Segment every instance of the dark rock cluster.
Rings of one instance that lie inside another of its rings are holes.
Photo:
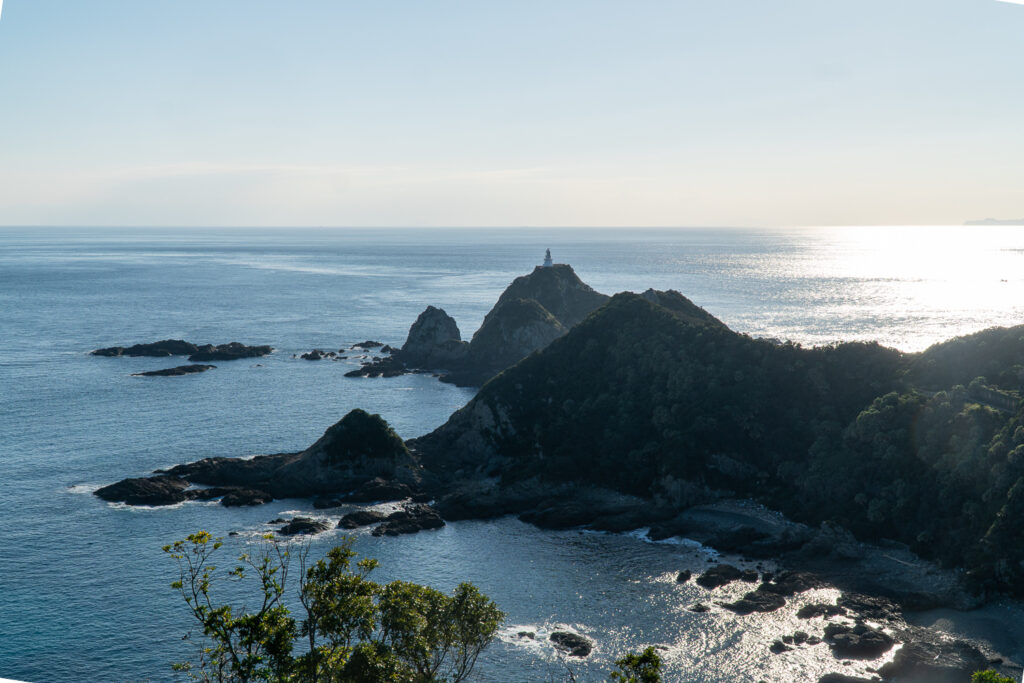
[[[127,356],[163,357],[172,356],[188,356],[188,360],[195,362],[204,361],[222,361],[263,356],[272,352],[273,348],[267,345],[257,346],[250,346],[236,342],[218,345],[208,344],[198,345],[182,340],[164,340],[152,343],[138,344],[127,347],[119,346],[103,348],[92,351],[91,355],[112,357]]]
[[[194,364],[190,365],[179,366],[172,368],[137,373],[133,373],[133,376],[144,376],[148,377],[163,376],[180,376],[204,372],[208,370],[217,368],[213,365]]]

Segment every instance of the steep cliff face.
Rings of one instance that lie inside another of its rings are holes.
[[[505,290],[492,310],[485,319],[484,325],[490,317],[496,314],[504,303],[518,299],[536,301],[567,329],[573,327],[610,299],[607,295],[597,292],[583,282],[569,265],[557,264],[551,267],[536,267],[533,272],[515,279]]]
[[[410,367],[445,368],[461,360],[468,352],[468,344],[462,340],[456,321],[443,310],[430,305],[418,317],[411,327],[406,341],[395,357]]]

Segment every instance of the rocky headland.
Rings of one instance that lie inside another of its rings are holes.
[[[469,343],[462,340],[456,322],[440,309],[428,308],[413,325],[405,345],[375,367],[401,373],[433,365],[454,377],[476,357],[504,364],[533,344],[543,345],[496,372],[470,402],[431,434],[403,443],[381,417],[353,410],[304,452],[243,458],[211,458],[99,489],[97,496],[130,504],[181,502],[227,486],[273,497],[305,497],[330,502],[374,498],[435,500],[425,525],[398,518],[394,530],[428,528],[437,521],[512,515],[541,527],[626,531],[646,528],[652,540],[684,535],[727,553],[777,560],[782,566],[853,595],[870,595],[909,611],[945,605],[969,609],[998,594],[1024,595],[1024,417],[1020,397],[1024,382],[1024,327],[991,329],[910,355],[874,344],[850,343],[811,348],[738,334],[676,291],[620,293],[584,313],[597,299],[568,284],[561,300],[520,296],[536,276],[556,280],[576,275],[556,266],[516,280]],[[934,663],[944,661],[958,674],[985,663],[971,644],[931,640],[890,613],[882,625],[845,605],[823,605],[817,617],[845,617],[824,638],[840,658],[903,644],[882,680],[943,680]],[[793,579],[759,578],[760,586],[723,606],[741,615],[778,609],[795,589]],[[578,297],[582,302],[574,314],[560,304]],[[793,644],[780,638],[780,654]]]

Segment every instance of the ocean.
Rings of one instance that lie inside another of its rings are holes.
[[[472,397],[473,392],[420,374],[380,380],[343,377],[359,360],[309,362],[293,356],[314,349],[340,350],[367,339],[400,345],[414,319],[429,303],[446,309],[468,339],[509,281],[539,265],[546,247],[599,292],[675,288],[741,333],[811,344],[871,339],[912,352],[957,334],[1024,322],[1024,227],[936,227],[925,228],[709,229],[328,230],[298,229],[0,229],[0,676],[36,682],[177,680],[169,665],[193,652],[181,638],[192,626],[183,602],[169,586],[177,571],[160,547],[200,528],[227,538],[225,552],[240,553],[272,518],[296,511],[320,515],[307,500],[285,500],[243,510],[198,502],[153,510],[105,503],[90,494],[102,484],[203,457],[303,450],[353,407],[380,413],[406,439],[429,432]],[[685,541],[649,543],[640,535],[542,531],[510,518],[452,523],[441,530],[392,539],[357,533],[356,550],[380,561],[377,580],[405,579],[447,590],[472,580],[509,614],[501,636],[478,662],[478,681],[565,681],[567,664],[580,681],[604,680],[615,656],[649,645],[661,645],[669,682],[804,681],[831,670],[861,671],[879,661],[841,667],[822,646],[776,656],[767,651],[772,639],[808,625],[792,615],[803,601],[829,596],[815,591],[776,614],[740,617],[718,608],[700,615],[686,608],[710,597],[695,584],[676,585],[676,572],[706,566],[715,553]],[[92,357],[89,350],[168,338],[210,343],[271,344],[276,352],[264,358],[216,363],[215,371],[184,377],[142,378],[130,374],[181,364],[181,359]],[[587,660],[563,662],[545,637],[565,626],[593,638],[597,649]],[[340,540],[339,531],[312,540],[314,556]],[[1006,654],[1021,656],[1021,642],[1009,640]],[[347,510],[324,511],[334,520]]]

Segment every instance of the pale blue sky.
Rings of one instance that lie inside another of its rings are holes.
[[[973,217],[1024,217],[1024,7],[994,0],[617,0],[434,1],[430,0],[5,0],[0,21],[0,225],[482,225],[771,225],[957,223]]]

